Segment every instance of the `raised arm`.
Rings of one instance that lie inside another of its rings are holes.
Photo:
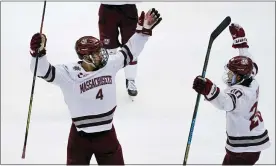
[[[241,97],[243,93],[241,89],[234,88],[230,87],[225,91],[221,91],[220,88],[215,85],[212,81],[207,78],[203,78],[200,76],[199,76],[194,79],[193,88],[195,91],[203,95],[204,95],[205,99],[211,103],[218,109],[226,111],[233,111],[238,107],[240,106],[243,101],[243,98],[239,98]]]
[[[61,65],[54,66],[49,63],[46,56],[46,48],[45,50],[47,40],[46,36],[44,34],[40,35],[41,34],[38,33],[34,34],[31,40],[30,47],[31,50],[30,53],[32,56],[31,62],[30,65],[31,70],[33,73],[35,68],[36,56],[40,57],[38,58],[37,75],[38,77],[43,79],[48,82],[51,83],[58,85],[62,84],[62,82],[66,82],[64,75],[66,75],[66,71],[64,67]]]
[[[137,59],[144,47],[146,42],[148,41],[149,36],[152,36],[152,29],[161,22],[162,18],[161,19],[160,15],[156,9],[152,8],[145,14],[143,10],[138,20],[137,29],[136,27],[136,32],[129,40],[126,44],[122,46],[121,50],[115,55],[110,58],[114,58],[113,61],[116,69],[118,70],[124,67],[130,63],[131,62]]]
[[[253,56],[252,55],[248,50],[249,47],[247,41],[247,37],[246,39],[244,28],[239,25],[240,24],[233,23],[229,26],[229,30],[231,34],[233,41],[232,47],[239,50],[239,55],[246,56],[250,58],[254,63],[253,62],[254,69],[253,67],[252,75],[255,76],[258,72],[258,68],[257,64],[254,60]]]

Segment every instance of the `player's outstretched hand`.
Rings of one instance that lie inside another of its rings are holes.
[[[244,29],[240,25],[236,23],[232,23],[229,27],[229,30],[231,34],[233,41],[232,47],[235,48],[247,48],[249,47],[247,43],[247,38],[245,37],[245,33]]]
[[[38,56],[41,57],[45,55],[46,55],[46,48],[45,50],[47,39],[45,34],[44,34],[37,33],[33,35],[31,40],[30,43],[30,54],[34,57]]]
[[[146,12],[142,11],[140,16],[138,20],[138,24],[137,27],[136,32],[151,36],[152,34],[152,29],[154,29],[156,25],[158,25],[162,20],[162,18],[159,12],[154,8],[152,8],[146,14],[144,13]]]
[[[193,85],[193,89],[197,92],[203,95],[207,95],[209,94],[211,90],[213,85],[212,80],[211,82],[208,78],[204,78],[200,76],[197,76],[194,80]]]

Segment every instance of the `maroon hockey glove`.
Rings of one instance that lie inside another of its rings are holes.
[[[247,48],[249,47],[247,43],[247,38],[245,36],[245,32],[243,28],[238,24],[233,23],[229,26],[229,30],[232,36],[233,42],[232,47],[235,48]]]
[[[161,18],[159,13],[158,12],[155,8],[153,8],[149,10],[145,16],[144,10],[143,12],[142,10],[140,17],[139,17],[137,26],[136,31],[138,33],[142,33],[146,35],[152,36],[152,29],[162,21],[162,18]]]
[[[197,92],[203,95],[204,95],[205,99],[209,101],[210,101],[216,98],[220,92],[220,89],[207,78],[204,78],[200,76],[197,76],[194,80],[193,85],[193,89]]]
[[[194,80],[193,85],[193,89],[197,92],[203,95],[208,95],[210,92],[212,88],[213,84],[208,78],[204,78],[200,76],[197,76]]]
[[[43,34],[37,33],[33,35],[30,43],[30,54],[34,57],[39,56],[37,57],[41,57],[45,55],[46,55],[46,50],[45,50],[47,39],[45,35]]]

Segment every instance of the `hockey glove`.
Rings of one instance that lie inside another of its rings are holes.
[[[30,54],[34,57],[39,56],[37,57],[41,57],[45,55],[46,55],[46,48],[45,50],[47,40],[46,36],[43,34],[37,33],[33,35],[30,43]]]
[[[205,96],[206,100],[210,100],[209,101],[214,99],[219,94],[220,90],[220,89],[207,78],[204,78],[200,76],[197,76],[194,80],[193,85],[193,89],[197,92]]]
[[[247,48],[249,47],[247,43],[247,38],[245,36],[245,32],[243,28],[238,24],[233,23],[229,26],[229,30],[232,36],[233,42],[232,47],[235,48]]]
[[[138,33],[142,33],[146,35],[152,36],[152,29],[162,21],[162,18],[161,18],[159,13],[158,12],[155,8],[153,8],[149,10],[145,16],[145,11],[142,11],[140,17],[139,17],[137,26],[136,31]]]

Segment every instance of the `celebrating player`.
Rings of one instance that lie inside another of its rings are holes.
[[[158,11],[153,8],[146,13],[142,12],[135,33],[116,55],[110,56],[104,47],[101,41],[92,36],[84,36],[77,40],[75,45],[75,49],[80,61],[75,63],[57,65],[53,65],[48,62],[46,55],[46,35],[38,33],[34,34],[30,42],[31,54],[34,57],[31,61],[31,70],[34,71],[36,58],[38,55],[39,59],[38,61],[37,76],[60,87],[63,93],[65,102],[70,112],[72,120],[72,124],[69,136],[67,150],[67,164],[89,165],[93,153],[95,156],[98,164],[105,165],[109,164],[116,165],[122,165],[124,162],[121,146],[117,138],[115,130],[112,122],[117,103],[116,100],[116,93],[115,76],[118,70],[133,62],[139,55],[143,49],[148,37],[152,35],[152,30],[162,19]]]
[[[248,51],[249,46],[248,45],[244,30],[239,24],[230,24],[229,29],[233,39],[233,43],[232,48],[239,48],[239,55],[230,59],[226,66],[225,82],[229,87],[222,92],[210,79],[197,76],[194,80],[193,85],[193,89],[204,96],[206,100],[213,104],[218,109],[226,111],[226,129],[227,133],[226,154],[222,165],[253,165],[258,161],[261,151],[267,149],[270,145],[268,133],[267,129],[264,126],[264,120],[261,115],[261,113],[258,109],[259,95],[259,85],[255,78],[254,78],[258,71],[257,64],[253,60],[252,56]]]

